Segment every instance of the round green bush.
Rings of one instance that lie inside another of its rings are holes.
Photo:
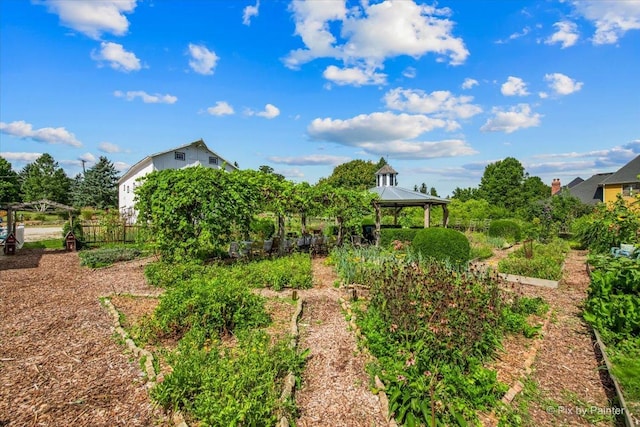
[[[412,248],[423,256],[432,258],[442,261],[448,261],[457,265],[462,265],[469,261],[470,257],[470,245],[466,236],[462,233],[453,229],[443,228],[427,228],[418,231],[415,236],[412,243]]]
[[[510,220],[496,220],[491,222],[488,230],[489,236],[494,237],[501,237],[511,242],[516,242],[521,240],[521,228],[517,222]]]

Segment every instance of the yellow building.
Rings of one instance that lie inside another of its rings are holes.
[[[637,176],[640,175],[640,155],[639,155],[617,171],[603,180],[600,184],[603,192],[602,195],[604,203],[614,202],[618,194],[622,194],[623,198],[628,202],[635,201],[638,194],[640,194],[640,178]]]

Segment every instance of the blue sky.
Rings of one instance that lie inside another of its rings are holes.
[[[307,1],[171,0],[3,0],[0,4],[0,152],[18,171],[42,153],[50,152],[71,177],[82,170],[82,158],[90,164],[104,154],[122,171],[148,155],[202,138],[213,151],[247,169],[267,164],[294,181],[315,183],[338,164],[354,159],[377,160],[383,155],[399,173],[399,185],[410,188],[423,182],[447,196],[457,187],[477,186],[486,164],[510,156],[518,158],[530,174],[539,176],[549,185],[554,177],[567,183],[577,176],[616,170],[640,153],[640,1],[581,1],[440,1],[436,3],[407,0],[367,1],[313,0]]]

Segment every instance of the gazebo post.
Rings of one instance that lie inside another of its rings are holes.
[[[379,204],[378,203],[374,203],[375,213],[375,241],[376,246],[379,246],[380,241],[381,219],[381,209]]]
[[[13,233],[14,231],[12,227],[13,221],[13,216],[12,207],[10,204],[7,209],[7,235]]]
[[[429,228],[430,226],[430,212],[431,204],[425,204],[424,207],[424,228]]]
[[[449,214],[448,208],[446,204],[444,204],[442,205],[443,211],[443,227],[448,227],[449,217],[448,218]]]

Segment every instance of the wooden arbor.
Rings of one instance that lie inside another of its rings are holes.
[[[75,210],[73,207],[45,199],[37,201],[20,203],[5,206],[7,213],[7,228],[9,233],[15,233],[15,224],[14,215],[16,211],[21,210],[40,212],[45,212],[50,210],[57,211],[68,211],[70,224],[72,226],[73,217],[71,213]]]

